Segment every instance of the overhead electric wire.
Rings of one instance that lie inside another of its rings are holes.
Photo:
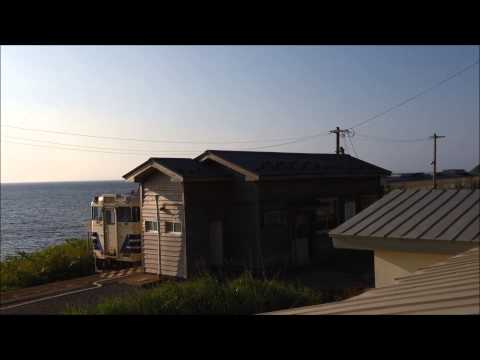
[[[94,150],[78,148],[63,147],[51,145],[37,144],[28,143],[15,141],[9,141],[9,140],[5,143],[24,145],[43,148],[49,148],[63,150],[69,150],[83,152],[105,153],[110,154],[129,155],[144,156],[148,156],[154,154],[152,153],[142,153],[122,152],[106,151],[98,150]],[[190,154],[196,154],[196,152],[190,152],[192,153],[187,153]],[[184,155],[187,154],[186,152]]]
[[[273,139],[241,140],[221,141],[203,141],[181,140],[157,140],[119,137],[96,135],[86,134],[71,132],[28,128],[17,126],[3,124],[0,126],[27,131],[48,133],[93,138],[115,140],[154,143],[162,143],[217,144],[221,144],[225,145],[239,143],[251,143],[281,141],[287,141],[280,143],[241,149],[244,150],[253,150],[269,148],[287,145],[306,141],[321,136],[330,134],[327,132],[323,132],[305,136],[293,138]],[[478,60],[471,64],[424,90],[381,112],[367,119],[348,128],[347,131],[364,125],[408,103],[460,75],[476,65],[480,62]],[[409,142],[424,141],[423,137],[422,139],[390,139],[386,141],[399,142]],[[365,135],[358,135],[366,137]],[[370,138],[376,138],[372,136]]]
[[[292,140],[297,141],[301,139],[314,137],[322,135],[323,133],[299,137],[282,138],[274,139],[239,140],[219,141],[204,141],[182,140],[157,140],[147,139],[131,138],[96,135],[72,132],[60,131],[55,130],[35,129],[22,127],[18,126],[8,125],[2,125],[0,126],[26,131],[39,132],[56,134],[74,136],[112,140],[129,141],[137,142],[160,143],[204,144],[220,144],[249,143],[255,143],[281,141],[290,141]]]
[[[349,155],[350,155],[350,152],[349,147],[345,138],[344,136],[343,138],[344,148],[344,152]]]
[[[399,139],[384,137],[375,136],[371,135],[367,135],[356,133],[355,132],[355,136],[362,137],[360,138],[370,139],[378,141],[389,142],[409,143],[418,142],[429,141],[429,137],[416,138],[410,139]]]
[[[320,136],[330,135],[329,134],[328,132],[324,132],[322,133],[318,133],[310,136],[306,136],[301,138],[296,139],[296,140],[278,144],[268,145],[256,147],[240,149],[243,150],[255,150],[268,148],[282,146],[296,143],[310,140]]]
[[[351,136],[346,135],[348,136],[347,137],[350,143],[353,150],[353,153],[354,151],[356,157],[359,158],[358,154],[354,146],[352,141]]]
[[[24,138],[20,137],[7,136],[4,138],[9,139],[34,142],[50,144],[63,146],[76,147],[90,149],[107,150],[135,152],[146,153],[189,153],[200,152],[204,150],[191,149],[193,151],[177,150],[162,150],[154,149],[150,150],[144,149],[119,148],[104,147],[98,146],[93,146],[74,144],[61,143],[57,142],[42,140]]]
[[[364,125],[406,104],[425,94],[434,89],[438,87],[452,79],[459,76],[479,63],[479,59],[477,61],[467,66],[444,79],[438,82],[426,89],[414,95],[391,107],[367,119],[348,128],[349,129],[353,129]]]

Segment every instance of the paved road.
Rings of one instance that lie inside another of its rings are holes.
[[[2,293],[1,299],[0,315],[25,314],[25,315],[38,314],[42,315],[47,314],[62,314],[68,307],[75,306],[88,306],[93,305],[109,297],[130,294],[141,290],[140,286],[134,286],[155,281],[154,276],[142,273],[141,270],[135,270],[111,272],[63,281]]]
[[[137,288],[124,284],[112,283],[93,290],[75,294],[58,297],[30,304],[19,306],[12,308],[0,309],[0,315],[43,315],[62,314],[69,306],[87,306],[94,305],[109,297],[129,294],[140,290]]]

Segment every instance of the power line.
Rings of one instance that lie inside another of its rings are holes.
[[[342,136],[344,144],[345,152],[346,154],[351,155],[350,152],[351,154],[349,147],[349,146],[345,138],[346,138],[346,136]]]
[[[242,150],[253,150],[269,148],[274,147],[282,146],[301,142],[311,140],[315,138],[320,136],[324,136],[328,135],[327,131],[322,133],[318,133],[310,136],[306,136],[301,138],[296,139],[296,140],[278,144],[269,145],[256,147],[239,149]]]
[[[400,139],[384,137],[375,136],[356,133],[354,133],[354,136],[357,136],[362,138],[369,139],[386,142],[393,142],[406,143],[421,142],[428,141],[429,137],[418,138],[406,139]]]
[[[193,153],[197,151],[204,151],[202,150],[192,149],[192,151],[178,150],[180,151],[172,150],[161,150],[153,149],[155,150],[139,149],[121,148],[94,146],[83,145],[62,143],[43,140],[31,139],[19,137],[7,136],[4,138],[9,139],[34,142],[49,144],[64,146],[84,148],[89,149],[107,150],[126,151],[131,152],[152,153]]]
[[[181,140],[157,140],[133,138],[129,138],[108,136],[96,135],[72,132],[28,128],[10,125],[2,125],[0,126],[26,131],[48,133],[64,135],[85,137],[92,138],[138,142],[159,143],[178,143],[187,144],[185,143],[194,144],[220,144],[249,143],[251,143],[281,141],[291,141],[295,142],[322,135],[324,133],[315,134],[307,136],[286,138],[270,139],[245,140],[219,141],[203,141]],[[277,144],[279,146],[285,144]]]
[[[24,145],[43,148],[49,148],[63,150],[69,150],[83,152],[105,153],[110,154],[129,155],[144,156],[148,156],[149,154],[142,153],[122,152],[107,151],[97,150],[92,150],[79,148],[75,148],[63,147],[51,145],[35,144],[22,142],[12,141],[6,141],[6,143]],[[190,153],[188,154],[194,154],[194,152]]]
[[[353,150],[353,153],[354,151],[356,157],[359,158],[358,154],[354,146],[351,138],[353,137],[347,134],[347,137],[350,143]]]
[[[245,150],[252,150],[269,148],[287,145],[305,141],[328,134],[324,132],[296,138],[244,140],[236,140],[220,142],[199,141],[185,140],[155,140],[106,136],[86,134],[72,132],[49,130],[28,128],[10,125],[0,125],[2,126],[27,131],[48,133],[83,137],[103,139],[140,142],[153,143],[162,143],[217,144],[252,143],[260,142],[287,141],[281,143],[261,146],[242,149]],[[401,102],[347,129],[348,130],[352,130],[378,118],[408,103],[432,90],[437,87],[460,75],[479,63],[478,59],[477,61],[473,63],[442,80],[432,86]],[[417,139],[399,140],[392,139],[387,141],[404,142],[409,142],[422,141],[425,139]]]
[[[143,153],[161,153],[184,154],[192,154],[198,152],[203,152],[205,149],[192,149],[192,151],[160,150],[133,149],[127,148],[117,148],[107,147],[93,146],[63,143],[41,140],[24,138],[18,137],[7,136],[4,138],[8,139],[35,142],[50,144],[64,146],[82,148],[88,149],[107,150],[116,150],[124,152],[126,151],[130,152]],[[304,138],[296,141],[288,142],[283,144],[279,144],[271,145],[249,148],[236,148],[240,151],[245,150],[252,150],[266,148],[274,146],[279,146],[293,143],[305,140]],[[312,138],[316,136],[312,136],[308,138]]]
[[[439,136],[435,132],[431,138],[432,139],[433,139],[434,148],[433,153],[433,160],[431,164],[432,166],[433,164],[433,189],[436,189],[437,187],[437,174],[436,176],[437,170],[437,139],[444,138],[447,136]]]
[[[391,107],[386,110],[379,113],[349,128],[349,129],[353,129],[364,125],[369,122],[374,120],[410,102],[423,95],[447,82],[452,79],[459,76],[479,63],[479,59],[477,61],[469,65],[453,74],[442,80],[436,83],[430,87],[422,91]]]

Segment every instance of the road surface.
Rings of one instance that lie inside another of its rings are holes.
[[[120,296],[130,294],[141,290],[140,286],[158,281],[156,276],[143,273],[143,269],[139,268],[132,268],[113,272],[109,272],[36,286],[2,293],[0,295],[0,315],[21,315],[19,314],[32,315],[60,314],[66,309],[71,306],[88,306],[96,304],[102,300],[114,296]]]

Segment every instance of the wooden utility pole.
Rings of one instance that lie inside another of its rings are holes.
[[[331,133],[335,133],[336,135],[336,153],[337,155],[341,153],[340,148],[340,135],[346,133],[350,132],[349,131],[348,129],[339,129],[341,128],[337,126],[335,130],[332,130],[328,132]]]
[[[434,140],[433,160],[431,164],[433,165],[433,189],[436,189],[437,187],[437,181],[436,177],[437,167],[437,139],[444,138],[446,137],[444,136],[440,136],[435,133],[430,138]]]

